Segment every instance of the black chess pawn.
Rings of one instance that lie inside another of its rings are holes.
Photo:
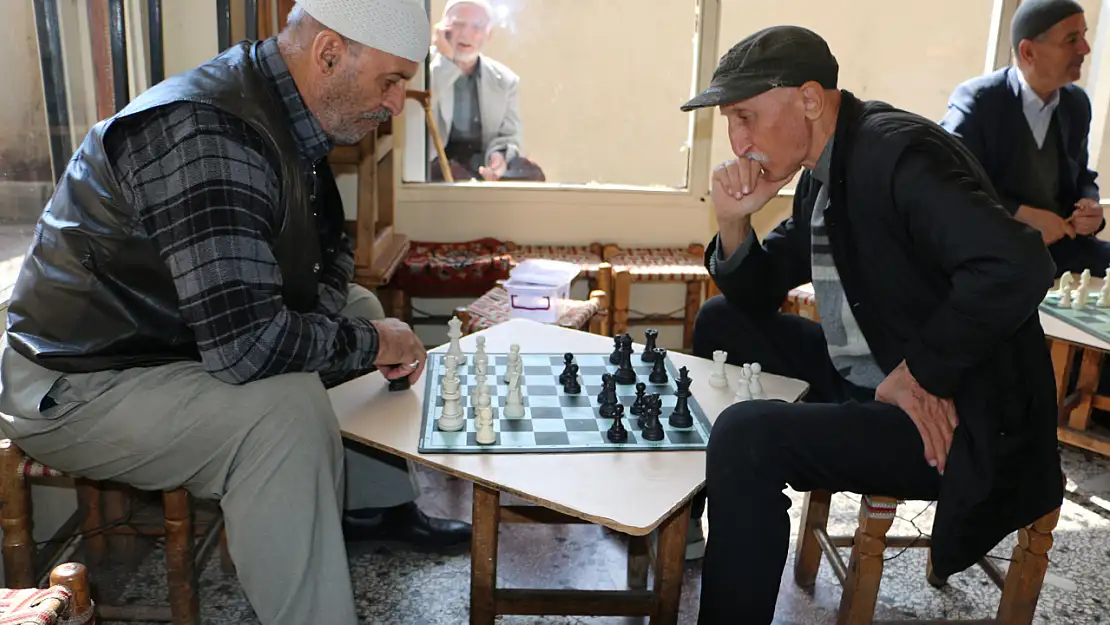
[[[688,428],[693,426],[693,417],[689,408],[688,399],[692,394],[689,389],[692,381],[688,374],[687,366],[680,369],[680,374],[676,382],[677,389],[675,394],[677,398],[676,405],[668,420],[669,424],[673,427],[678,428]]]
[[[628,437],[628,433],[623,424],[622,419],[624,415],[624,405],[617,404],[614,416],[614,422],[607,432],[607,437],[610,442],[617,443],[622,443],[627,441]]]
[[[642,433],[642,437],[646,440],[651,441],[661,441],[664,437],[664,430],[660,421],[661,405],[659,394],[652,394],[649,399],[650,408],[650,412],[645,422]]]
[[[615,380],[617,384],[628,385],[635,383],[637,378],[631,362],[631,357],[633,352],[632,343],[632,337],[626,333],[621,339],[621,347],[619,364],[615,374]]]
[[[610,364],[619,364],[621,355],[622,341],[621,343],[622,334],[618,334],[614,336],[614,348],[609,358]]]
[[[641,354],[641,362],[654,362],[656,357],[656,345],[658,334],[658,330],[654,329],[649,329],[645,331],[645,336],[646,340],[645,347]]]
[[[597,400],[599,404],[604,404],[607,400],[607,392],[614,375],[610,373],[604,373],[602,376],[602,387],[597,396]]]
[[[646,390],[646,384],[642,382],[636,382],[636,398],[629,410],[630,414],[634,416],[639,416],[644,405]]]
[[[649,376],[649,382],[652,384],[667,384],[669,380],[666,369],[666,356],[667,350],[662,348],[656,348],[656,359],[653,363],[653,368]]]
[[[559,377],[559,383],[565,385],[568,378],[570,374],[570,367],[574,360],[574,355],[571,353],[565,353],[564,356],[564,363],[565,363],[563,371]]]
[[[616,381],[614,377],[608,374],[604,374],[608,377],[603,377],[603,389],[599,395],[600,411],[600,415],[604,418],[612,418],[615,413],[616,406],[620,405],[616,392]]]
[[[569,364],[567,380],[563,384],[565,394],[571,395],[581,393],[582,389],[578,379],[578,372],[579,368],[577,364]]]

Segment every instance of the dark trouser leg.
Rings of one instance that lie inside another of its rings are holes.
[[[505,173],[501,178],[502,181],[526,181],[545,182],[545,175],[540,166],[530,159],[523,157],[516,157],[509,162]]]
[[[742,614],[743,622],[755,625],[772,623],[782,573],[788,551],[790,498],[782,491],[788,485],[798,491],[823,490],[885,495],[909,499],[936,499],[939,489],[940,475],[925,462],[923,444],[910,418],[896,406],[879,403],[850,401],[837,404],[788,404],[770,401],[748,401],[729,407],[716,421],[707,454],[707,488],[714,505],[710,509],[710,531],[703,571],[699,625],[732,624]]]
[[[812,387],[804,402],[838,402],[846,400],[854,392],[860,400],[859,391],[843,380],[834,369],[828,354],[823,333],[818,323],[796,315],[776,314],[764,319],[754,319],[728,303],[724,296],[715,296],[704,303],[696,318],[693,340],[693,355],[711,360],[714,350],[725,350],[728,354],[727,363],[737,365],[759,361],[763,371],[806,381]],[[706,499],[704,490],[696,495],[692,504],[692,519],[700,518],[704,511]]]
[[[1107,269],[1110,265],[1110,242],[1103,241],[1092,235],[1078,236],[1074,239],[1065,238],[1049,246],[1049,250],[1057,267],[1056,273],[1057,277],[1065,272],[1080,273],[1085,269],[1089,269],[1093,277],[1104,277]]]

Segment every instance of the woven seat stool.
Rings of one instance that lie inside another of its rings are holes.
[[[505,322],[511,318],[509,293],[502,287],[498,285],[468,306],[456,308],[455,313],[462,323],[463,334],[468,334],[492,327]],[[555,324],[569,329],[586,330],[591,333],[608,337],[608,295],[602,290],[593,290],[589,299],[584,301],[574,300],[567,302],[567,309]]]
[[[815,491],[806,494],[796,548],[794,578],[799,587],[810,587],[815,584],[822,553],[826,556],[843,589],[836,625],[860,625],[883,622],[873,620],[884,563],[884,551],[888,548],[929,548],[932,540],[926,537],[887,537],[899,504],[897,499],[879,496],[864,496],[861,502],[858,527],[854,536],[830,536],[826,531],[831,495],[828,491]],[[1027,625],[1032,622],[1048,563],[1047,555],[1053,541],[1051,533],[1058,521],[1061,510],[1057,509],[1018,531],[1018,543],[1012,553],[1010,566],[1005,574],[985,556],[978,563],[987,575],[1003,592],[995,619],[970,621],[928,620],[924,621],[898,620],[889,623],[996,623],[1000,625]],[[928,582],[939,589],[948,581],[933,574],[930,563],[926,572]],[[837,547],[851,547],[849,563],[845,566]]]
[[[708,272],[704,265],[704,245],[694,243],[686,248],[624,248],[610,244],[603,249],[603,259],[613,266],[612,317],[612,333],[617,334],[627,333],[631,323],[642,323],[652,325],[683,325],[683,348],[689,350],[692,346],[694,324],[698,310],[707,295],[715,292]],[[630,317],[631,285],[640,282],[658,283],[681,283],[687,286],[682,317],[656,316]]]
[[[223,548],[221,563],[225,573],[231,573],[233,569],[226,547],[222,518],[215,519],[202,534],[199,548],[194,548],[193,512],[189,492],[183,488],[163,492],[165,551],[169,606],[131,605],[97,605],[97,611],[103,620],[136,620],[170,622],[176,625],[196,625],[200,624],[198,586],[198,572],[217,543]],[[27,479],[45,477],[68,477],[68,475],[37,462],[24,454],[22,450],[9,439],[0,440],[0,490],[3,494],[0,519],[3,529],[2,554],[7,585],[19,587],[35,587],[35,547],[32,537],[31,499]],[[84,488],[82,530],[91,562],[102,559],[106,551],[106,538],[117,532],[133,535],[139,532],[129,527],[106,528],[100,503],[100,482],[80,480],[79,491]]]
[[[814,321],[819,321],[814,290],[812,284],[808,283],[791,289],[781,307],[780,311],[784,313],[798,315]]]
[[[94,607],[91,599],[86,568],[78,563],[65,563],[53,568],[49,578],[50,587],[44,589],[34,588],[0,589],[0,625],[90,625],[95,623]]]

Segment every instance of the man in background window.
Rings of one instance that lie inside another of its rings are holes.
[[[1091,119],[1091,105],[1087,94],[1073,82],[1079,79],[1084,58],[1092,50],[1084,37],[1087,30],[1082,7],[1073,0],[1028,0],[1020,5],[1011,24],[1015,65],[970,80],[960,85],[950,97],[947,114],[940,124],[962,140],[984,166],[1006,209],[1019,220],[1039,230],[1057,265],[1057,274],[1087,270],[1102,277],[1110,263],[1110,245],[1094,236],[1105,226],[1095,172],[1088,168],[1088,137]]]
[[[519,77],[504,65],[480,53],[492,33],[493,11],[486,0],[449,0],[443,18],[434,31],[432,57],[430,66],[432,102],[436,127],[443,141],[446,154],[454,180],[480,179],[487,180],[543,181],[545,177],[539,166],[522,155],[522,125],[520,117],[518,93]],[[433,143],[429,139],[430,173],[433,181],[443,180],[439,157]]]

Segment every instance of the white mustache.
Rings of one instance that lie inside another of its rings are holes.
[[[750,153],[743,156],[747,159],[762,163],[766,163],[769,159],[764,155],[756,153]]]
[[[383,123],[390,119],[391,113],[386,109],[382,108],[375,111],[367,113],[363,113],[360,118]]]

